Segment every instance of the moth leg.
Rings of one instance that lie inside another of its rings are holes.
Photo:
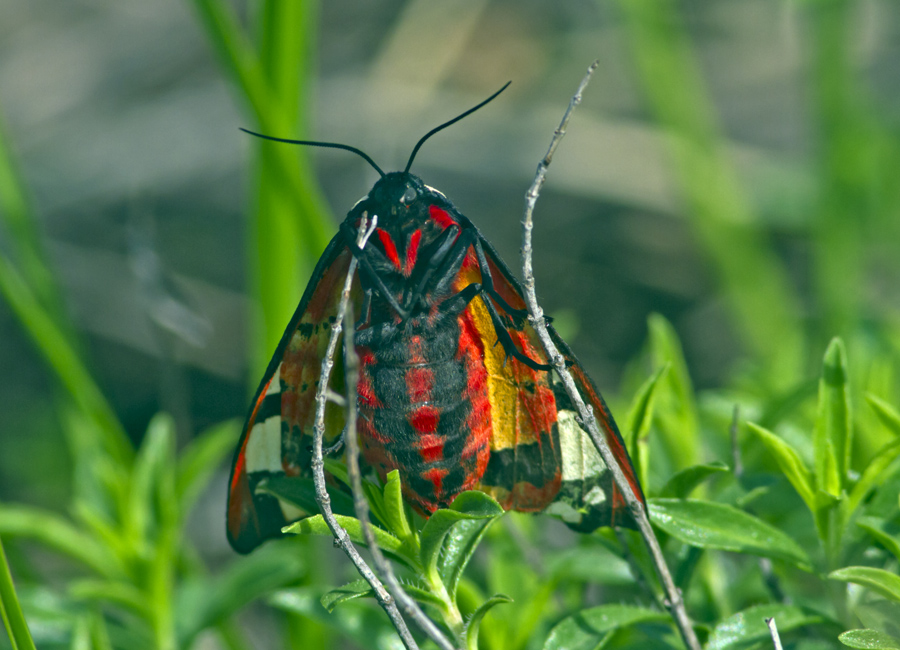
[[[553,365],[536,362],[517,348],[499,314],[490,299],[484,299],[484,289],[482,284],[474,283],[469,285],[440,305],[440,313],[442,317],[455,317],[465,309],[476,296],[481,296],[491,318],[498,340],[508,357],[512,357],[531,368],[535,370],[548,371],[553,369]]]
[[[359,317],[354,326],[354,331],[358,330],[367,323],[370,322],[371,314],[372,292],[371,288],[364,291]]]
[[[497,303],[502,307],[505,312],[512,316],[518,328],[522,328],[528,313],[528,309],[517,309],[508,304],[504,298],[494,288],[493,281],[481,241],[480,236],[475,239],[473,245],[478,261],[482,277],[482,284],[486,293]]]
[[[484,287],[481,291],[484,303],[492,320],[499,342],[503,347],[508,357],[512,357],[534,370],[546,371],[553,370],[554,366],[550,364],[545,364],[535,361],[517,348],[491,299],[484,299]]]
[[[446,278],[451,275],[448,270],[455,268],[455,264],[468,247],[468,231],[464,231],[461,235],[459,227],[454,225],[446,228],[437,241],[438,245],[435,251],[429,256],[415,290],[406,302],[412,307],[422,299],[428,282],[439,268],[443,269],[438,276],[440,280],[435,292],[440,292],[441,286]]]
[[[370,250],[358,248],[355,241],[356,234],[352,227],[345,221],[340,225],[341,231],[348,242],[348,247],[357,259],[361,268],[365,271],[378,290],[400,317],[405,320],[410,314],[403,308],[402,308],[393,295],[387,288],[382,279],[374,269],[369,258],[371,254]]]

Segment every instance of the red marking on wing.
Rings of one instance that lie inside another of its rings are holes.
[[[404,275],[409,276],[416,263],[422,235],[421,229],[417,229],[412,235],[408,246],[406,250],[406,261],[404,269]]]
[[[635,496],[646,506],[646,502],[627,451],[609,410],[598,391],[568,346],[550,325],[548,328],[556,346],[567,361],[572,375],[580,392],[591,405],[609,447],[626,477]],[[512,307],[519,309],[526,308],[521,289],[518,283],[490,246],[485,242],[485,253],[495,289]],[[535,334],[528,328],[529,335],[519,331],[515,337],[517,345],[522,344],[521,350],[533,359],[542,362],[546,362],[542,347]],[[628,517],[624,499],[617,486],[613,484],[611,499],[613,507],[611,525],[617,525],[617,522]],[[537,401],[549,406],[549,397]],[[519,365],[517,361],[513,360],[512,363]]]
[[[251,492],[254,478],[247,470],[246,452],[251,435],[272,435],[268,430],[254,430],[260,408],[280,363],[280,378],[284,382],[281,393],[281,419],[288,427],[278,433],[282,438],[282,467],[286,473],[300,474],[309,472],[305,440],[314,418],[314,396],[321,366],[321,355],[329,330],[324,321],[335,313],[346,273],[352,256],[339,235],[331,243],[319,261],[295,313],[282,338],[257,392],[232,466],[227,513],[227,529],[229,539],[235,549],[243,553],[249,552],[267,538],[279,536],[281,527],[286,523],[277,502],[270,496]],[[340,425],[330,416],[328,433],[333,437],[340,431]],[[354,287],[353,299],[358,305],[360,298],[358,280]]]
[[[379,227],[376,231],[384,249],[386,255],[392,264],[399,270],[401,270],[401,264],[396,246],[389,233]]]
[[[471,406],[467,424],[470,433],[462,452],[463,461],[474,460],[469,476],[463,487],[464,490],[474,489],[484,474],[490,458],[490,442],[492,435],[491,405],[489,400],[487,378],[487,370],[484,363],[484,342],[481,338],[468,310],[458,316],[460,335],[457,358],[466,368],[466,391],[463,398],[468,399]]]
[[[430,218],[444,228],[447,228],[453,225],[458,225],[449,214],[447,211],[432,204],[429,208]]]

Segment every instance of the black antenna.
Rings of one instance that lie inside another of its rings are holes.
[[[459,121],[489,103],[505,90],[511,83],[511,81],[506,83],[503,87],[488,98],[477,105],[454,118],[436,127],[424,135],[415,146],[411,154],[405,169],[404,174],[408,172],[418,151],[425,141],[433,135]]]
[[[347,150],[360,156],[374,168],[383,179],[386,175],[379,166],[373,161],[371,157],[359,149],[348,145],[325,142],[285,139],[261,134],[239,127],[241,131],[260,138],[272,141],[291,144],[295,144]]]

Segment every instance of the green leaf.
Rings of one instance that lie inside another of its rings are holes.
[[[700,548],[726,550],[782,560],[805,570],[811,569],[811,562],[806,552],[788,535],[757,518],[729,505],[696,500],[650,499],[649,503],[650,517],[653,524],[684,543]]]
[[[857,584],[868,588],[896,601],[900,601],[900,576],[879,568],[859,566],[850,566],[834,571],[828,575],[829,579]]]
[[[439,570],[441,578],[451,599],[455,598],[459,582],[467,566],[484,535],[496,519],[476,519],[459,521],[446,535],[443,546],[442,560]]]
[[[815,473],[816,487],[820,490],[834,496],[840,496],[849,467],[852,439],[852,427],[847,364],[845,346],[840,338],[835,338],[831,342],[824,356],[822,374],[819,385],[819,396],[814,438]]]
[[[797,628],[821,622],[821,617],[808,614],[797,606],[774,604],[752,606],[719,622],[709,637],[705,650],[722,650],[739,647],[743,648],[759,642],[771,643],[771,634],[765,622],[769,618],[775,618],[779,633],[783,634]]]
[[[900,543],[897,538],[887,533],[883,528],[884,520],[879,518],[869,517],[860,519],[857,523],[858,526],[869,532],[871,536],[895,556],[895,557],[900,562]]]
[[[900,640],[894,637],[879,631],[870,629],[858,629],[847,631],[838,636],[838,640],[846,646],[853,648],[868,650],[900,650]]]
[[[808,469],[795,449],[785,441],[771,432],[753,423],[748,423],[748,429],[758,437],[773,456],[782,472],[802,498],[813,515],[817,513],[817,504],[813,488],[813,479]]]
[[[173,606],[179,647],[188,648],[197,634],[224,621],[251,602],[276,590],[294,584],[306,575],[306,564],[298,546],[292,539],[269,543],[249,555],[238,557],[214,576],[198,576],[181,583],[175,593]]]
[[[446,537],[453,525],[460,521],[467,520],[493,519],[504,514],[502,507],[493,499],[486,494],[478,491],[470,491],[462,493],[455,498],[448,509],[441,509],[433,513],[421,530],[420,539],[420,559],[426,575],[430,582],[440,580],[440,575],[437,566],[441,548]]]
[[[340,604],[363,597],[374,597],[374,592],[370,584],[364,579],[359,579],[332,590],[323,595],[320,600],[323,607],[330,613]],[[423,588],[415,585],[404,584],[403,589],[408,595],[418,602],[434,606],[442,610],[446,607],[446,603],[441,599]]]
[[[153,417],[149,424],[134,464],[129,493],[129,501],[125,519],[126,535],[134,549],[144,553],[152,544],[151,536],[165,526],[172,527],[177,517],[177,504],[174,499],[175,435],[174,422],[169,415],[161,413]]]
[[[647,484],[649,465],[649,460],[647,456],[646,439],[652,423],[656,390],[661,378],[668,372],[669,365],[665,364],[640,387],[633,399],[628,415],[625,428],[626,442],[631,458],[637,469],[640,481],[643,485]]]
[[[199,496],[207,485],[222,461],[235,447],[241,433],[241,426],[238,420],[229,420],[215,425],[204,431],[186,445],[179,455],[176,474],[176,492],[182,516],[186,516]]]
[[[370,584],[365,579],[359,579],[341,586],[326,593],[321,597],[320,601],[323,607],[330,613],[334,610],[336,606],[344,602],[364,597],[372,596],[374,592]]]
[[[875,395],[867,394],[866,399],[878,418],[886,429],[894,435],[900,437],[900,414],[889,404]]]
[[[117,605],[133,612],[141,618],[148,619],[152,617],[152,606],[148,601],[145,593],[132,584],[123,581],[83,579],[74,581],[69,586],[69,594],[77,600],[95,601],[101,603]]]
[[[611,604],[583,610],[564,619],[553,628],[543,646],[543,650],[594,650],[605,634],[613,630],[643,623],[663,623],[671,620],[668,614],[650,609],[625,605]]]
[[[320,604],[321,592],[314,588],[297,588],[278,591],[267,599],[268,604],[288,612],[297,613],[330,629],[354,641],[357,646],[369,650],[401,650],[402,646],[392,625],[381,609],[362,605],[357,603],[349,603],[329,613]]]
[[[887,473],[892,467],[893,462],[900,456],[900,440],[896,440],[884,446],[869,463],[859,479],[851,490],[847,500],[847,512],[851,514],[857,509],[872,489],[883,484]]]
[[[402,541],[407,542],[414,534],[406,515],[406,510],[402,495],[402,488],[398,470],[393,470],[387,476],[387,480],[384,487],[383,500],[387,527]]]
[[[654,366],[661,367],[668,366],[670,371],[664,374],[661,384],[663,390],[659,392],[656,422],[669,457],[675,469],[688,467],[699,462],[700,454],[698,435],[699,429],[696,403],[694,391],[680,341],[674,328],[669,321],[659,314],[652,314],[647,321]]]
[[[508,603],[513,602],[511,598],[505,595],[499,594],[493,596],[477,608],[470,618],[466,626],[465,631],[466,646],[467,650],[478,650],[478,637],[480,625],[484,616],[495,606],[502,603]]]
[[[381,528],[375,525],[371,526],[377,545],[386,553],[413,569],[418,569],[418,558],[411,557],[406,553],[401,541]],[[288,534],[326,536],[332,538],[332,534],[321,514],[295,522],[281,530]],[[340,526],[346,530],[350,538],[355,544],[366,545],[360,522],[355,518],[336,514],[335,518]]]
[[[715,473],[729,472],[729,467],[725,464],[717,461],[712,463],[695,465],[680,471],[670,478],[659,494],[660,497],[685,498],[700,484]]]
[[[31,507],[0,504],[0,535],[14,537],[19,536],[29,538],[44,544],[55,550],[83,563],[102,576],[111,578],[124,576],[126,570],[114,554],[110,553],[106,546],[85,534],[60,516]]]

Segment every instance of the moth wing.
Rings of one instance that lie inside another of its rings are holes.
[[[271,360],[254,397],[232,465],[227,510],[227,536],[233,548],[240,553],[248,553],[266,539],[280,536],[282,527],[309,514],[268,494],[255,492],[262,478],[273,476],[309,476],[312,429],[315,417],[315,396],[332,323],[335,318],[352,255],[339,232],[332,240],[319,260],[297,308]],[[326,443],[339,435],[343,427],[343,411],[330,403],[326,409]],[[341,393],[343,386],[343,371],[337,362],[330,383],[332,389]],[[359,300],[358,277],[354,281],[352,299]]]
[[[490,461],[482,483],[489,493],[502,493],[505,486],[512,485],[515,493],[525,477],[541,475],[547,487],[555,481],[557,488],[551,495],[548,490],[523,490],[540,498],[513,500],[512,509],[530,511],[546,509],[548,513],[557,515],[573,528],[587,532],[603,526],[621,525],[633,526],[622,495],[589,437],[579,424],[573,407],[554,372],[535,371],[514,358],[506,360],[506,378],[519,388],[517,396],[519,409],[542,417],[531,421],[546,423],[546,409],[553,408],[550,432],[543,423],[537,447],[519,430],[511,430],[508,425],[494,432]],[[551,337],[564,358],[583,398],[591,406],[608,445],[637,497],[645,504],[644,496],[616,423],[601,395],[572,352],[552,326],[548,324]],[[495,291],[514,309],[527,309],[522,287],[487,240],[481,239]],[[536,362],[549,363],[536,333],[526,321],[520,329],[512,325],[508,330],[518,348]],[[536,388],[533,394],[528,390],[533,383]],[[504,354],[501,346],[496,346],[500,354]],[[555,460],[555,471],[550,470]]]

